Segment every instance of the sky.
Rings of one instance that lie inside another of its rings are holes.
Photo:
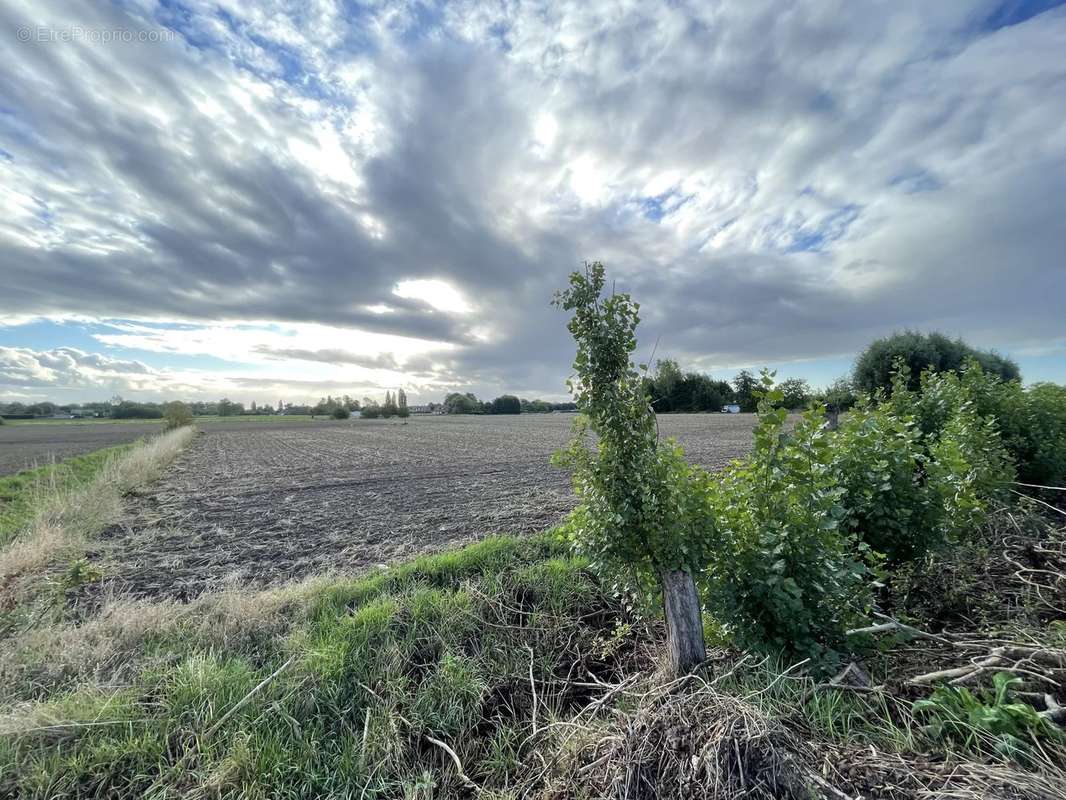
[[[821,386],[848,372],[856,352],[874,338],[905,328],[941,331],[1014,357],[1028,382],[1066,378],[1066,7],[1037,0],[737,2],[313,2],[4,0],[0,13],[0,400],[201,399],[300,403],[329,394],[377,397],[402,386],[413,403],[438,400],[452,390],[563,400],[574,349],[552,295],[585,260],[605,261],[611,279],[641,304],[639,360],[669,357],[719,378],[766,365]]]

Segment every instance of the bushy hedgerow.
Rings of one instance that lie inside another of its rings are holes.
[[[844,487],[845,525],[892,565],[921,556],[970,531],[984,520],[989,501],[1001,496],[1014,473],[992,417],[982,415],[965,381],[955,374],[926,372],[920,379],[920,391],[910,391],[905,366],[897,374],[892,394],[876,403],[867,398],[845,418],[832,442],[834,469]]]
[[[180,401],[172,401],[164,405],[163,410],[164,427],[168,430],[170,430],[193,424],[193,415],[191,410],[188,405]]]
[[[645,388],[628,357],[636,343],[637,307],[625,293],[600,297],[605,283],[602,265],[595,264],[587,275],[575,274],[559,303],[575,313],[570,328],[578,342],[575,390],[587,429],[597,434],[594,449],[582,428],[561,461],[575,469],[574,485],[581,502],[569,520],[568,533],[594,565],[627,577],[649,598],[656,574],[677,568],[698,576],[706,609],[742,646],[830,664],[847,644],[846,631],[872,604],[874,577],[962,541],[978,529],[995,503],[1005,499],[1018,462],[1023,475],[1053,476],[1066,462],[1066,390],[1049,386],[1026,391],[1017,383],[987,373],[961,343],[944,340],[952,353],[914,378],[907,360],[898,358],[889,388],[859,397],[836,431],[825,424],[822,408],[807,412],[790,428],[782,388],[764,371],[760,387],[748,386],[758,414],[752,454],[714,477],[688,464],[676,443],[660,443]],[[1013,374],[1010,363],[994,362],[1000,373]]]
[[[869,582],[863,556],[865,547],[843,524],[846,513],[841,501],[845,493],[835,469],[831,444],[833,433],[825,429],[820,412],[806,412],[790,432],[786,432],[787,411],[781,408],[781,391],[772,387],[772,379],[764,373],[752,454],[705,484],[718,530],[718,543],[702,582],[711,614],[727,627],[740,646],[784,652],[792,657],[823,660],[842,644],[844,631],[870,602]]]
[[[963,372],[960,380],[978,414],[995,419],[999,434],[1017,470],[1018,479],[1024,482],[1045,485],[1061,485],[1066,479],[1066,387],[1049,383],[1040,383],[1024,389],[1018,381],[1003,381],[993,374],[986,372],[977,363],[970,363]]]

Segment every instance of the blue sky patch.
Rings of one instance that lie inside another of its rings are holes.
[[[1006,0],[998,5],[990,14],[981,21],[979,29],[985,31],[992,31],[1022,23],[1049,10],[1066,5],[1066,0]]]

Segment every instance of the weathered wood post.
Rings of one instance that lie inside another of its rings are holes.
[[[672,674],[680,676],[694,672],[706,659],[706,651],[702,621],[700,598],[692,574],[684,570],[661,571],[660,577],[667,630],[667,646],[669,662]]]

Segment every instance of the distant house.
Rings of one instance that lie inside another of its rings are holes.
[[[722,407],[721,413],[740,413],[741,410],[739,404],[727,404]]]
[[[427,405],[414,405],[408,406],[408,409],[411,414],[444,414],[443,407],[442,405],[432,403]]]

